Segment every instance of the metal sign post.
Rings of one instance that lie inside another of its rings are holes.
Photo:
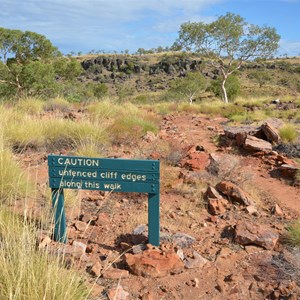
[[[148,193],[148,213],[149,243],[159,246],[159,231],[160,225],[159,218],[160,186],[159,182],[160,176],[160,165],[158,160],[140,160],[118,159],[95,158],[68,156],[49,155],[48,158],[50,188],[52,189],[52,204],[54,211],[55,224],[54,233],[54,240],[66,243],[67,239],[66,234],[66,222],[64,206],[64,196],[63,189],[76,189],[99,190],[117,192],[131,192]]]

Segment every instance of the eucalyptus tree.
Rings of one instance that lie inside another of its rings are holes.
[[[51,64],[51,59],[60,55],[59,51],[52,44],[46,37],[37,33],[29,31],[13,30],[12,29],[0,28],[0,93],[21,95],[25,91],[40,90],[53,82],[55,77],[53,68]]]
[[[219,70],[222,78],[221,82],[222,98],[225,103],[229,103],[225,84],[228,77],[238,70],[244,62],[258,57],[265,58],[272,56],[278,50],[280,37],[277,33],[275,28],[266,25],[260,26],[247,23],[243,17],[232,13],[228,13],[220,17],[211,23],[197,22],[187,22],[182,24],[179,31],[179,35],[172,48],[178,50],[183,50],[196,52],[200,53],[207,58],[207,63]]]

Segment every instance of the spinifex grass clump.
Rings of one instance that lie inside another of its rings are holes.
[[[16,150],[21,151],[28,148],[38,149],[44,145],[45,141],[43,130],[43,125],[40,119],[33,116],[25,115],[20,117],[16,114],[12,114],[12,117],[16,117],[11,119],[7,122],[4,130],[10,146]]]
[[[67,270],[62,267],[62,258],[52,256],[44,250],[39,250],[36,245],[37,235],[35,228],[14,214],[1,207],[0,210],[0,237],[1,241],[0,254],[0,299],[37,300],[45,299],[46,300],[63,300],[67,299],[78,300],[88,299],[88,291],[78,274],[71,270]]]
[[[46,104],[45,105],[45,109],[49,111],[54,110],[65,112],[69,110],[71,106],[71,105],[65,98],[61,97],[58,97],[48,100]]]
[[[99,103],[91,105],[88,109],[91,115],[93,123],[101,124],[102,123],[107,124],[107,130],[111,138],[112,142],[117,143],[129,143],[137,140],[148,131],[157,132],[158,130],[156,123],[157,119],[155,118],[153,114],[141,109],[134,105],[130,103],[125,103],[121,105],[115,104],[108,101],[104,101]]]
[[[43,130],[43,134],[46,140],[46,144],[50,145],[54,145],[59,148],[60,147],[75,147],[77,145],[86,141],[91,141],[95,143],[104,144],[108,143],[109,139],[107,127],[103,122],[101,127],[89,120],[82,120],[75,122],[65,119],[54,119],[44,120],[42,123]]]
[[[44,109],[45,105],[45,101],[42,100],[38,98],[29,97],[19,100],[20,101],[16,104],[15,109],[18,111],[32,115],[36,115],[41,113]]]
[[[290,124],[286,124],[286,125],[281,128],[280,127],[279,133],[281,138],[283,142],[287,143],[291,143],[295,141],[297,139],[298,135],[298,133],[295,127],[296,126],[294,126]]]
[[[286,236],[286,241],[293,246],[295,246],[300,247],[300,220],[298,220],[290,224],[287,228]]]
[[[6,202],[12,199],[16,199],[20,198],[25,197],[31,192],[33,188],[31,184],[28,182],[27,177],[19,165],[14,159],[12,154],[10,150],[3,148],[3,144],[0,148],[0,202]]]

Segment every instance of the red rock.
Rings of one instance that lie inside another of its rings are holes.
[[[238,222],[235,229],[235,241],[242,245],[257,245],[266,249],[270,250],[274,249],[275,246],[279,238],[279,234],[273,230],[267,227],[260,225],[254,224],[247,222]]]
[[[193,252],[193,256],[192,258],[188,257],[184,259],[184,264],[187,269],[200,268],[201,268],[206,264],[208,263],[208,260],[201,256],[198,252],[194,251]]]
[[[147,292],[144,294],[143,294],[141,299],[144,300],[154,300],[155,298],[154,297],[154,293],[150,291],[148,292]]]
[[[231,201],[240,203],[240,204],[248,206],[253,204],[256,202],[255,201],[251,196],[236,185],[231,182],[227,181],[223,181],[219,183],[218,183],[216,187],[217,190],[224,194],[228,196]]]
[[[209,154],[208,154],[204,152],[196,152],[192,153],[189,153],[187,157],[181,162],[182,166],[190,170],[205,170],[205,169],[209,164],[210,163],[209,158]]]
[[[236,143],[238,147],[243,146],[247,137],[247,133],[243,132],[239,133],[237,133],[235,137]]]
[[[99,213],[98,216],[98,218],[96,222],[96,225],[100,226],[104,226],[112,224],[111,223],[111,221],[109,217],[106,213]]]
[[[135,255],[129,254],[125,254],[125,258],[126,262],[130,268],[131,272],[136,275],[147,277],[161,277],[165,276],[169,274],[178,273],[182,271],[184,267],[183,263],[178,256],[173,250],[168,250],[167,252],[163,252],[159,250],[155,249],[150,249]]]
[[[147,131],[147,133],[143,136],[143,140],[144,140],[149,143],[152,143],[157,140],[157,136],[152,132],[151,131]]]
[[[278,216],[283,216],[284,214],[282,210],[278,204],[275,204],[275,205],[272,210],[273,214],[277,215]]]
[[[213,215],[220,215],[224,214],[226,210],[221,200],[208,198],[208,211]]]
[[[128,298],[129,294],[129,293],[125,291],[121,285],[118,285],[117,287],[109,289],[107,295],[109,299],[110,300],[126,300]]]
[[[289,165],[297,167],[299,167],[299,164],[293,160],[278,154],[277,155],[276,159],[283,164]]]
[[[100,277],[102,273],[102,268],[103,268],[100,262],[98,261],[92,266],[91,270],[92,274],[98,277]]]
[[[254,136],[250,136],[248,135],[246,139],[243,147],[248,150],[258,151],[262,151],[267,152],[272,151],[272,147],[271,143],[255,137]]]
[[[84,222],[80,221],[76,221],[74,225],[75,225],[76,229],[79,231],[85,231],[87,228],[88,224]]]
[[[294,165],[282,164],[279,168],[279,169],[281,172],[282,176],[284,176],[284,177],[293,179],[295,178],[297,173],[300,169],[300,168]]]
[[[86,251],[87,245],[81,242],[75,241],[73,241],[72,246],[74,247],[74,251],[79,253],[84,254]]]
[[[161,159],[162,155],[158,152],[155,152],[155,151],[151,153],[150,156],[151,159],[156,160]]]
[[[243,136],[251,135],[251,136],[259,134],[260,130],[262,130],[258,127],[248,126],[224,126],[224,135],[231,139],[236,139],[237,134],[238,135]]]
[[[99,299],[101,299],[102,294],[105,289],[106,288],[97,284],[93,284],[90,288],[91,292],[91,296],[94,298]]]
[[[85,222],[86,223],[94,223],[94,222],[97,218],[88,213],[86,213],[81,216],[81,221]]]
[[[280,138],[278,130],[269,123],[267,122],[265,122],[261,127],[262,130],[265,135],[266,136],[268,141],[272,143],[276,143],[280,142]]]
[[[223,198],[219,192],[214,188],[210,186],[209,186],[206,191],[205,196],[208,198],[219,199],[223,199]]]
[[[211,216],[208,218],[208,222],[209,221],[216,224],[217,223],[219,222],[219,218],[217,216],[213,215],[214,216]]]
[[[249,207],[248,205],[245,209],[245,210],[248,214],[258,216],[258,212],[255,206],[251,205]]]
[[[128,270],[119,269],[113,268],[109,268],[103,272],[103,278],[108,279],[118,279],[125,278],[129,277],[129,273]]]

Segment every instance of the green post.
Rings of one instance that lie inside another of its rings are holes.
[[[57,189],[53,188],[51,189],[52,193],[52,205],[54,212],[54,240],[63,243],[67,243],[66,221],[64,205],[64,196],[63,189]]]
[[[160,216],[160,208],[159,210],[160,202],[160,195],[159,193],[155,194],[150,194],[149,192],[148,197],[148,219],[149,239],[149,243],[155,246],[159,246],[160,242],[160,220],[159,222]]]

